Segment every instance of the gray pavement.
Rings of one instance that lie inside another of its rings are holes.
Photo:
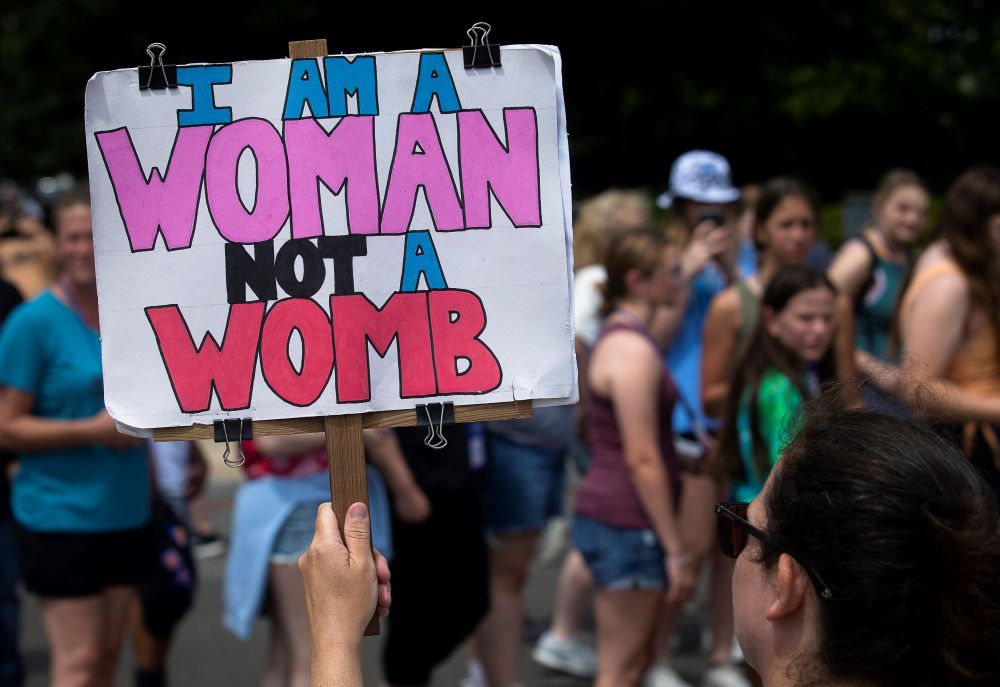
[[[258,684],[266,662],[268,644],[266,623],[258,622],[249,641],[241,642],[222,627],[221,597],[224,557],[199,562],[201,585],[195,607],[180,626],[170,657],[169,672],[172,687],[231,686],[250,686]],[[48,654],[36,603],[25,594],[22,621],[22,646],[29,674],[25,687],[43,687],[48,684]],[[546,563],[536,563],[530,578],[526,596],[526,635],[535,635],[547,622],[550,615],[560,560],[555,559]],[[236,482],[224,474],[221,479],[214,477],[208,491],[211,514],[221,532],[228,533],[230,513]],[[589,683],[541,668],[530,659],[530,642],[526,639],[522,659],[526,685],[530,687],[578,687]],[[433,675],[433,687],[457,687],[465,673],[465,650],[461,648]],[[366,685],[377,685],[380,677],[379,658],[381,637],[367,639],[363,647]],[[695,685],[705,662],[697,654],[681,654],[675,661],[675,667]],[[127,649],[120,663],[115,687],[131,687],[131,657]],[[697,636],[697,629],[690,621],[682,629],[688,637]]]

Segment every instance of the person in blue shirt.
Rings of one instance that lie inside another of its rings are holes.
[[[82,191],[66,193],[54,210],[57,251],[64,269],[58,284],[13,311],[0,334],[0,447],[18,454],[19,466],[12,483],[12,510],[16,522],[22,581],[27,589],[38,596],[44,628],[51,648],[51,684],[110,685],[137,584],[148,574],[153,560],[150,528],[150,483],[147,452],[142,441],[119,433],[104,406],[96,282],[89,197]]]
[[[9,485],[7,475],[8,465],[16,461],[16,456],[0,449],[0,685],[18,687],[23,683],[24,671],[19,647],[20,621],[20,602],[17,590],[18,573],[15,532],[9,504]],[[22,297],[16,286],[0,278],[0,331],[2,331],[2,323],[13,309],[22,302]]]
[[[718,424],[703,411],[700,392],[704,325],[713,299],[741,275],[737,262],[741,237],[734,232],[740,212],[741,191],[732,184],[729,163],[722,155],[697,149],[681,155],[673,164],[670,176],[670,191],[659,199],[661,207],[669,201],[667,234],[685,250],[682,261],[686,286],[678,307],[662,309],[653,327],[661,326],[655,334],[667,347],[663,357],[678,387],[678,402],[674,408],[672,425],[678,438],[676,446],[689,463],[685,472],[681,514],[696,570],[711,562],[712,597],[710,665],[703,678],[705,687],[748,684],[732,660],[732,614],[729,578],[713,555],[714,523],[710,516],[712,504],[720,499],[722,487],[704,468],[711,443],[708,433],[717,429]],[[672,668],[662,662],[652,670],[650,681],[680,682]]]

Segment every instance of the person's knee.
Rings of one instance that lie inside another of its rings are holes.
[[[647,648],[642,648],[637,651],[623,667],[622,684],[629,685],[636,685],[640,684],[645,673],[652,663],[652,652]]]
[[[504,566],[496,568],[492,571],[491,580],[491,584],[494,590],[510,595],[520,595],[526,585],[528,573],[527,567]]]
[[[99,645],[86,642],[79,642],[73,646],[67,647],[63,650],[53,652],[52,658],[54,675],[53,680],[54,684],[88,687],[95,684],[104,684],[109,682],[102,679],[105,674],[101,651]]]
[[[491,582],[495,589],[509,593],[520,594],[526,583],[530,567],[532,547],[520,541],[515,541],[500,536],[491,549]]]

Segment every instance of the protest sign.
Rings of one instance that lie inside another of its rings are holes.
[[[492,404],[518,400],[554,403],[575,402],[577,381],[572,341],[569,170],[558,50],[545,46],[504,46],[502,68],[465,71],[461,51],[429,51],[178,66],[176,89],[140,90],[137,69],[98,73],[86,87],[86,120],[106,397],[109,412],[120,424],[138,430],[205,424],[231,417],[276,420],[412,409],[418,403]]]

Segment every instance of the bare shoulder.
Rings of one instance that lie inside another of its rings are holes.
[[[713,298],[710,304],[705,326],[706,330],[710,330],[714,333],[729,329],[735,332],[741,325],[740,294],[735,286],[729,286]]]
[[[622,329],[606,333],[602,342],[595,352],[594,357],[612,357],[627,356],[631,359],[648,358],[658,360],[655,349],[647,337],[637,331],[629,329]]]
[[[828,270],[828,275],[841,288],[850,287],[870,270],[873,262],[871,253],[860,240],[847,240],[836,254],[833,261]]]
[[[922,254],[914,268],[912,283],[918,290],[912,294],[922,300],[928,299],[938,302],[945,302],[949,299],[968,299],[970,292],[970,286],[966,277],[957,266],[947,250],[940,243],[934,243]]]
[[[714,297],[710,305],[710,311],[719,314],[727,314],[738,313],[739,309],[739,301],[740,297],[736,286],[729,286]]]
[[[868,266],[871,262],[871,254],[868,248],[864,246],[863,241],[856,239],[845,241],[837,252],[834,261],[834,265],[841,262],[852,265],[859,264]]]

